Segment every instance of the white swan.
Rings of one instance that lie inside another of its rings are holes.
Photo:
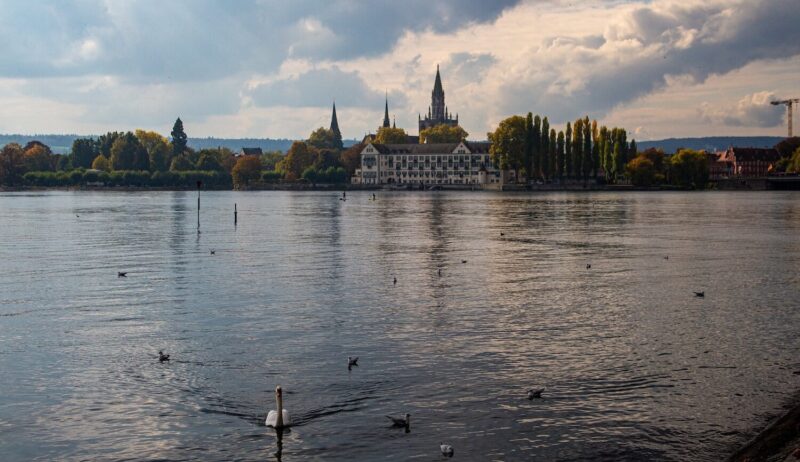
[[[440,450],[443,456],[452,458],[454,454],[454,450],[452,446],[446,444],[440,443]]]
[[[282,428],[290,426],[291,424],[290,418],[287,410],[283,409],[282,396],[282,388],[278,385],[275,390],[277,410],[270,410],[265,421],[265,425],[274,428]]]

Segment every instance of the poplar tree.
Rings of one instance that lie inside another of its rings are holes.
[[[540,155],[540,164],[542,176],[546,178],[549,171],[549,124],[548,118],[544,117],[542,120],[541,134]]]
[[[600,167],[600,147],[598,141],[598,135],[599,137],[597,121],[593,120],[591,125],[592,137],[592,169],[591,173],[592,177],[597,178]]]
[[[572,127],[570,122],[568,122],[566,127],[565,138],[564,154],[565,162],[565,175],[570,179],[573,175],[573,170],[572,147]]]
[[[584,181],[586,181],[592,168],[592,131],[589,118],[586,116],[583,121],[583,138],[582,161],[582,177]]]
[[[534,152],[534,130],[533,117],[531,111],[527,115],[526,120],[525,158],[525,167],[529,181],[534,177],[534,162],[533,158]]]
[[[532,136],[533,148],[533,177],[538,178],[540,174],[541,164],[541,117],[537,114],[534,119],[533,138]]]
[[[583,123],[581,119],[577,119],[573,126],[572,156],[573,160],[573,174],[575,178],[580,178],[582,171],[582,161],[583,139]]]
[[[564,151],[565,147],[565,135],[563,131],[559,131],[557,137],[556,160],[556,174],[559,179],[562,179],[564,175],[565,161]]]
[[[550,129],[550,138],[549,173],[549,178],[554,178],[556,174],[557,166],[557,135],[555,129]]]

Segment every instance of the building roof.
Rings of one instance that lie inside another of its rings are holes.
[[[260,147],[250,148],[246,147],[242,147],[240,151],[242,155],[262,155],[263,153],[262,149]]]
[[[410,144],[379,144],[373,143],[372,146],[382,154],[410,154],[414,155],[425,154],[442,154],[453,153],[461,143]],[[463,141],[464,144],[471,153],[478,154],[487,154],[491,145],[489,142],[473,142]]]
[[[762,161],[773,162],[780,159],[780,154],[775,148],[753,148],[731,147],[725,154],[725,158],[733,160],[737,162],[750,161]]]

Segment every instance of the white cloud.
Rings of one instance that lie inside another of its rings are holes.
[[[722,124],[733,127],[775,127],[783,124],[783,106],[777,108],[769,103],[776,100],[775,92],[763,91],[744,96],[734,105],[716,106],[706,102],[701,107],[702,118],[708,122]]]

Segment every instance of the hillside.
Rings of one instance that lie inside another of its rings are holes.
[[[671,138],[662,140],[637,142],[637,146],[639,150],[643,150],[653,147],[662,149],[665,153],[673,153],[682,148],[686,148],[695,150],[718,151],[726,150],[729,146],[746,147],[772,147],[784,139],[784,137],[746,137],[724,136],[719,136],[715,137],[685,138]]]

